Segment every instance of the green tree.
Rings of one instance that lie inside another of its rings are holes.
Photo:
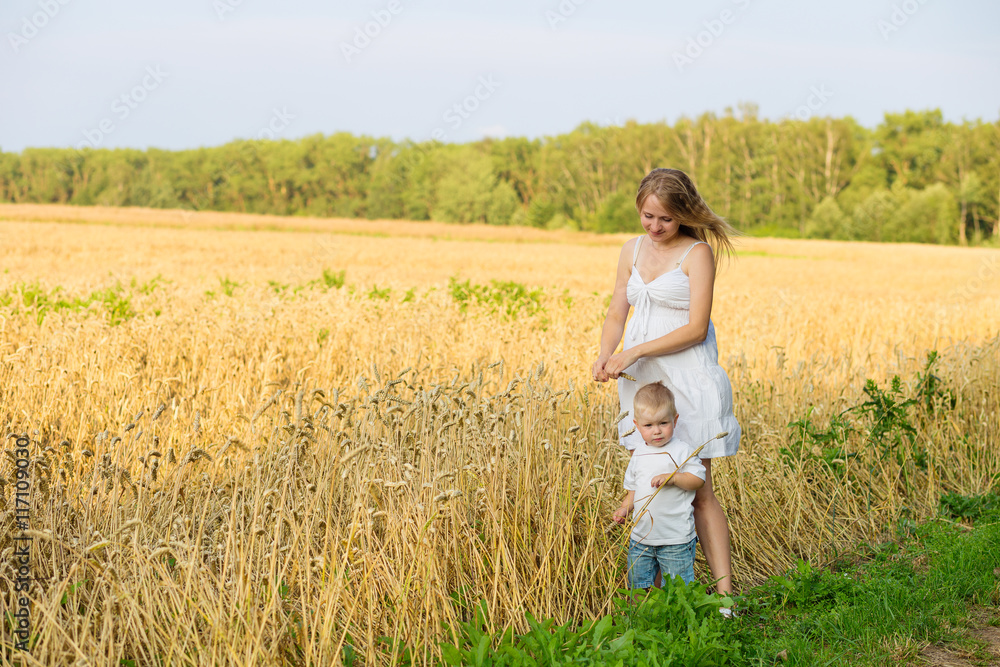
[[[848,219],[841,210],[834,197],[828,196],[815,208],[806,224],[805,233],[808,238],[823,239],[848,239],[850,234]]]
[[[517,192],[511,184],[502,180],[498,180],[491,193],[487,207],[486,219],[489,224],[500,225],[509,225],[514,215],[520,208],[521,202]]]
[[[631,195],[623,192],[615,192],[604,200],[596,213],[594,226],[596,231],[604,233],[632,232],[641,230],[638,213],[635,208],[635,200]]]
[[[848,240],[879,241],[883,240],[882,231],[887,220],[896,207],[896,203],[892,193],[883,188],[872,192],[854,208],[851,220],[851,224],[846,235]]]
[[[545,228],[556,213],[556,207],[547,197],[539,197],[530,202],[527,212],[527,223],[534,227]]]
[[[939,109],[921,112],[909,111],[900,114],[886,113],[883,122],[875,129],[876,150],[886,168],[890,185],[899,182],[906,186],[920,189],[937,181],[936,172],[946,146],[948,133]]]
[[[896,200],[896,206],[887,219],[882,230],[882,239],[888,241],[930,243],[955,243],[958,239],[956,220],[958,216],[958,208],[954,196],[943,183],[936,183],[922,190],[917,190],[906,188],[895,188],[893,193]]]
[[[723,113],[682,118],[673,124],[628,122],[603,126],[588,121],[567,133],[531,140],[524,138],[487,139],[466,144],[415,143],[341,133],[278,141],[239,140],[218,147],[179,151],[119,149],[27,149],[19,154],[0,153],[0,197],[5,201],[148,206],[263,213],[426,220],[433,215],[438,219],[610,231],[636,229],[632,201],[638,181],[655,166],[676,167],[689,173],[709,205],[741,230],[757,234],[884,240],[959,241],[1000,238],[1000,122],[944,123],[938,110],[889,114],[871,131],[849,117],[772,121],[760,118],[755,105],[747,103]],[[946,233],[940,228],[950,218],[953,229]]]
[[[492,163],[488,156],[476,151],[474,147],[462,147],[454,148],[446,171],[437,185],[437,202],[432,214],[433,219],[449,222],[486,222],[491,193],[496,183],[496,178],[492,170]]]

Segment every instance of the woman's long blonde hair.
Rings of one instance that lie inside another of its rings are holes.
[[[656,168],[644,177],[639,186],[636,198],[636,210],[640,211],[643,204],[650,195],[655,195],[666,210],[679,221],[682,232],[711,245],[716,256],[735,257],[735,250],[732,239],[741,234],[724,219],[713,211],[702,198],[688,175],[678,169],[664,168]]]

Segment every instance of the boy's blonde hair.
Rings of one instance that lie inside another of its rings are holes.
[[[661,382],[657,381],[643,386],[635,394],[633,400],[633,418],[638,422],[638,414],[649,415],[653,414],[658,409],[666,407],[669,419],[675,418],[677,414],[673,392]]]
[[[636,210],[641,212],[641,207],[649,196],[655,195],[666,210],[679,222],[681,231],[701,241],[710,243],[716,255],[731,257],[735,255],[732,238],[740,234],[728,222],[714,212],[703,199],[688,175],[678,169],[662,168],[655,168],[644,177],[639,186],[636,198]]]

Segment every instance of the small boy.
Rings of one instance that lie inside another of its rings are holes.
[[[624,477],[624,487],[628,492],[620,508],[612,515],[615,522],[623,525],[630,511],[635,514],[628,555],[628,579],[630,587],[647,589],[653,586],[658,570],[665,576],[680,576],[687,584],[694,580],[693,565],[697,540],[692,505],[696,490],[704,486],[706,471],[698,456],[694,456],[684,463],[695,449],[690,444],[672,438],[678,417],[672,392],[659,381],[644,386],[636,392],[633,403],[634,422],[645,444],[637,447],[633,452]],[[667,482],[669,476],[679,466],[679,471]]]

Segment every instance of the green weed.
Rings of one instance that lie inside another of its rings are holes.
[[[281,294],[290,288],[290,284],[284,283],[280,283],[276,281],[272,280],[268,280],[269,287],[273,290],[275,294]]]
[[[810,419],[814,408],[810,407],[805,416],[799,420],[791,422],[788,426],[797,430],[797,438],[788,446],[778,449],[787,464],[793,466],[802,460],[810,458],[820,460],[833,474],[841,474],[845,471],[847,461],[852,458],[856,458],[858,454],[847,450],[847,439],[854,429],[849,420],[841,413],[830,418],[828,428],[824,430],[813,425]]]
[[[110,325],[116,326],[136,316],[136,312],[131,303],[131,296],[119,282],[110,287],[94,291],[85,297],[67,297],[62,287],[57,286],[50,290],[45,289],[39,282],[17,284],[0,295],[0,306],[17,306],[27,311],[32,311],[39,326],[43,323],[49,313],[65,310],[76,311],[88,310],[94,303],[102,306]]]
[[[956,407],[956,399],[952,390],[944,388],[940,378],[933,374],[932,369],[938,358],[937,351],[928,353],[924,368],[917,375],[914,395],[908,398],[903,391],[903,384],[899,376],[893,376],[887,389],[881,388],[873,379],[867,379],[863,391],[868,399],[831,417],[826,428],[817,427],[812,421],[813,406],[800,419],[787,424],[796,431],[796,438],[786,447],[779,448],[779,452],[786,463],[793,466],[804,460],[813,459],[821,461],[832,473],[841,474],[845,472],[848,460],[859,457],[859,453],[850,451],[848,445],[853,434],[863,432],[862,447],[871,447],[878,454],[877,464],[892,458],[901,466],[909,456],[918,468],[926,469],[928,464],[926,447],[919,445],[916,440],[917,430],[912,421],[911,408],[922,405],[928,413]],[[852,416],[861,423],[855,426]]]
[[[616,613],[582,624],[571,621],[558,625],[553,619],[540,620],[526,613],[529,632],[515,636],[510,628],[496,636],[487,629],[485,608],[482,603],[476,607],[473,620],[459,624],[457,645],[442,645],[443,662],[448,665],[474,665],[481,666],[574,665],[719,665],[730,664],[739,654],[739,645],[726,635],[726,621],[718,611],[721,606],[731,605],[732,600],[706,593],[704,587],[696,582],[688,585],[677,579],[667,579],[662,589],[648,591],[622,591],[615,601]]]
[[[331,288],[339,289],[344,286],[346,273],[345,270],[340,270],[338,273],[324,268],[322,276],[322,283],[327,290]]]
[[[376,285],[373,285],[371,290],[366,296],[371,300],[380,300],[387,301],[390,299],[391,289],[387,287],[385,288],[380,288]]]
[[[939,357],[937,350],[933,350],[927,353],[927,358],[924,369],[917,376],[917,388],[915,400],[923,403],[929,413],[934,413],[939,407],[947,409],[955,409],[957,398],[953,390],[944,388],[942,379],[933,373],[932,369]]]
[[[528,289],[522,284],[510,281],[500,281],[492,280],[489,285],[473,284],[469,279],[462,282],[453,277],[449,281],[449,291],[452,297],[459,305],[461,311],[466,312],[469,304],[474,302],[487,307],[491,313],[502,313],[510,319],[522,313],[531,316],[545,309],[540,301],[544,291],[540,288]]]
[[[164,284],[171,282],[171,281],[164,279],[159,273],[158,275],[144,283],[139,283],[135,276],[131,280],[130,285],[133,289],[145,295],[149,295],[158,289],[162,288]]]
[[[89,298],[89,303],[98,302],[104,306],[110,325],[116,326],[136,316],[136,313],[132,306],[130,297],[118,283],[113,287],[93,292]]]
[[[986,494],[965,496],[957,493],[949,493],[942,495],[939,501],[939,505],[942,515],[958,519],[975,520],[987,515],[1000,512],[1000,493],[994,492]]]
[[[236,289],[242,286],[242,284],[231,280],[227,277],[223,277],[218,280],[220,280],[220,287],[223,294],[229,297],[233,297]]]

